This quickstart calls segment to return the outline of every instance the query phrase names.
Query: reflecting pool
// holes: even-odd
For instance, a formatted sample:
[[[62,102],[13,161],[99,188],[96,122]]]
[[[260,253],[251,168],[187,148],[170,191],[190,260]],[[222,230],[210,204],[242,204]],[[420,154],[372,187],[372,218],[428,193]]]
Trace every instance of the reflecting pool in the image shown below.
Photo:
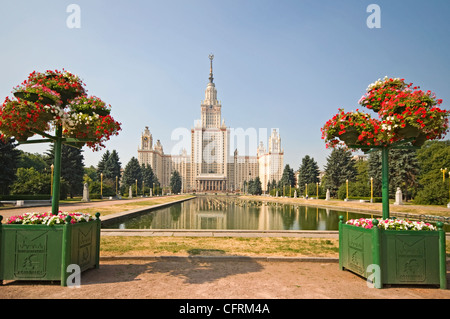
[[[213,229],[224,230],[338,230],[339,216],[343,215],[345,220],[354,218],[367,217],[371,215],[307,206],[283,204],[273,202],[249,201],[230,196],[217,197],[209,196],[201,196],[181,203],[174,204],[168,207],[143,213],[139,216],[119,223],[107,225],[103,228],[112,229],[186,229],[209,230]]]

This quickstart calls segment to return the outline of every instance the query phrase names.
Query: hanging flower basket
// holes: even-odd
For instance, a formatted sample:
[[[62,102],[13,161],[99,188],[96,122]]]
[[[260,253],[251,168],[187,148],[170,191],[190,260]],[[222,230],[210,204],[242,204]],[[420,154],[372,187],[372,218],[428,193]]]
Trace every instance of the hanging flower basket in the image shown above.
[[[416,87],[405,83],[404,79],[385,78],[370,85],[366,94],[360,99],[359,104],[377,113],[378,118],[374,118],[358,110],[354,112],[346,112],[342,109],[321,128],[322,135],[327,147],[333,147],[355,145],[359,145],[366,148],[376,146],[388,146],[410,138],[416,146],[424,144],[424,135],[427,140],[441,139],[445,136],[449,128],[449,123],[448,119],[450,112],[439,108],[442,103],[442,99],[437,99],[434,93],[430,91],[423,91]],[[359,133],[357,143],[354,143],[354,137],[349,139],[345,133],[354,129]]]
[[[398,134],[404,138],[406,139],[410,138],[414,138],[418,137],[420,133],[420,129],[411,125],[407,124],[404,128],[400,128],[398,131]]]
[[[8,138],[14,137],[21,142],[25,142],[30,137],[39,132],[44,132],[61,124],[63,128],[63,137],[76,138],[82,138],[88,141],[71,144],[81,147],[85,145],[96,151],[104,147],[104,143],[121,130],[121,124],[113,119],[110,113],[110,106],[97,97],[93,96],[87,96],[84,88],[84,84],[79,77],[66,71],[48,71],[44,73],[33,72],[29,75],[28,79],[14,89],[13,93],[16,98],[11,100],[7,97],[0,110],[0,137]]]
[[[14,93],[14,96],[20,99],[33,102],[39,102],[45,105],[50,104],[55,104],[55,100],[37,93],[23,91],[19,91]]]
[[[358,132],[354,131],[346,131],[346,132],[341,134],[340,137],[340,139],[346,143],[348,145],[352,145],[356,144],[357,141],[360,134]]]

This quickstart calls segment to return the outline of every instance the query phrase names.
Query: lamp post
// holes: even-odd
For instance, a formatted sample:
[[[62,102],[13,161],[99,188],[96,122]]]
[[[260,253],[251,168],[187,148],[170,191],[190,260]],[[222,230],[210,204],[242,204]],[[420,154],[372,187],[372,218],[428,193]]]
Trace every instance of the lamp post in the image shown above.
[[[373,200],[373,177],[370,178],[371,186],[371,201],[370,201],[372,204]]]
[[[136,198],[138,196],[137,193],[138,195],[137,188],[137,179],[135,180],[136,186]]]
[[[308,195],[308,185],[309,184],[305,183],[305,196],[307,199]]]
[[[449,187],[449,199],[450,199],[450,187]],[[449,181],[450,181],[450,172],[449,172]],[[450,182],[449,182],[450,183]],[[450,186],[450,185],[449,185]]]
[[[346,197],[347,201],[349,196],[348,195],[348,178],[346,181]]]
[[[317,199],[319,199],[318,194],[319,188],[319,184],[320,183],[316,182],[316,191]]]
[[[103,178],[103,173],[99,174],[101,175],[101,198],[103,198],[102,192],[103,186],[102,188]]]
[[[447,168],[443,169],[445,168],[442,168],[440,169],[443,175],[443,182],[445,182],[445,175],[448,169]]]
[[[118,176],[116,176],[116,197],[118,194]]]

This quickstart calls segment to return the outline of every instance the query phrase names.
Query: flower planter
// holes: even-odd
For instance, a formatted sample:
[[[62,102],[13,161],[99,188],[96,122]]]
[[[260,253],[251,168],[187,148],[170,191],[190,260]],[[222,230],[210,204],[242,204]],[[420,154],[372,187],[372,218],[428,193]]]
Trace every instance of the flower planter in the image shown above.
[[[384,230],[374,226],[370,229],[344,224],[340,216],[339,233],[339,266],[341,270],[348,270],[367,279],[374,278],[374,286],[381,289],[384,284],[439,285],[441,289],[446,289],[446,266],[445,243],[445,232],[442,228],[442,223],[439,223],[437,231],[397,230]],[[375,267],[368,267],[372,265],[379,266],[379,277],[375,276]]]
[[[29,101],[34,102],[40,102],[45,105],[53,105],[56,101],[46,96],[40,95],[36,93],[23,91],[19,91],[14,93],[14,95],[18,98]]]
[[[97,213],[97,219],[87,222],[49,226],[45,225],[34,225],[0,224],[0,280],[53,281],[61,281],[61,286],[67,286],[67,277],[73,273],[67,267],[72,264],[78,265],[81,272],[93,268],[99,268],[100,228],[101,222]]]
[[[344,141],[347,145],[351,145],[356,143],[358,139],[359,135],[360,134],[356,131],[348,130],[348,131],[340,135],[340,139]]]
[[[404,128],[400,128],[398,131],[399,135],[403,136],[405,138],[410,138],[417,137],[421,132],[418,128],[408,124]]]

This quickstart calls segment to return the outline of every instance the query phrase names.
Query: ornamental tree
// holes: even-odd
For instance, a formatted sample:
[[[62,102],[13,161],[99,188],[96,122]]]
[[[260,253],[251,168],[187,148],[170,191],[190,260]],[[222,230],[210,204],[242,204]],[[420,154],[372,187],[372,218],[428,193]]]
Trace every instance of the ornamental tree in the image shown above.
[[[52,209],[53,214],[58,214],[59,203],[61,160],[62,143],[80,148],[86,145],[95,151],[104,147],[104,143],[109,140],[111,136],[117,135],[121,128],[121,124],[113,119],[110,113],[110,106],[97,97],[88,95],[84,87],[85,85],[78,76],[67,71],[49,70],[44,73],[32,72],[27,79],[13,89],[13,98],[7,97],[0,108],[0,139],[7,140],[13,138],[21,143],[33,143],[50,142],[54,143],[55,156],[54,167],[54,181]],[[47,139],[35,140],[28,140],[35,135],[40,135]],[[54,135],[51,135],[50,131],[54,131]]]
[[[434,93],[430,91],[423,91],[411,83],[407,84],[404,79],[386,77],[368,86],[367,91],[359,101],[360,105],[377,113],[377,118],[373,118],[368,114],[358,109],[354,112],[346,112],[342,109],[321,128],[322,138],[326,141],[326,146],[334,148],[339,147],[357,148],[367,151],[373,149],[382,149],[382,180],[383,218],[389,218],[389,183],[388,150],[398,148],[418,148],[427,140],[435,140],[443,138],[450,128],[448,119],[450,112],[439,107],[442,103],[442,99],[437,99]]]
[[[404,141],[420,147],[427,140],[442,139],[446,134],[449,127],[448,119],[449,111],[439,108],[443,100],[436,98],[435,94],[430,91],[422,91],[411,83],[407,85],[403,79],[385,77],[383,80],[379,80],[369,86],[366,92],[359,101],[360,105],[377,113],[378,118],[372,118],[371,115],[357,109],[356,112],[346,112],[342,109],[322,127],[321,131],[327,147],[348,146],[359,146],[365,149],[376,146],[390,146],[396,143]]]
[[[52,130],[59,126],[62,126],[62,136],[68,143],[80,147],[85,145],[96,151],[104,147],[104,143],[113,135],[117,135],[121,128],[121,124],[113,119],[110,113],[111,107],[97,97],[87,95],[85,85],[79,77],[67,71],[49,70],[44,73],[32,72],[25,81],[13,89],[13,98],[7,97],[0,108],[0,135],[3,139],[13,137],[18,141],[23,143],[36,134],[48,137],[45,132]]]

